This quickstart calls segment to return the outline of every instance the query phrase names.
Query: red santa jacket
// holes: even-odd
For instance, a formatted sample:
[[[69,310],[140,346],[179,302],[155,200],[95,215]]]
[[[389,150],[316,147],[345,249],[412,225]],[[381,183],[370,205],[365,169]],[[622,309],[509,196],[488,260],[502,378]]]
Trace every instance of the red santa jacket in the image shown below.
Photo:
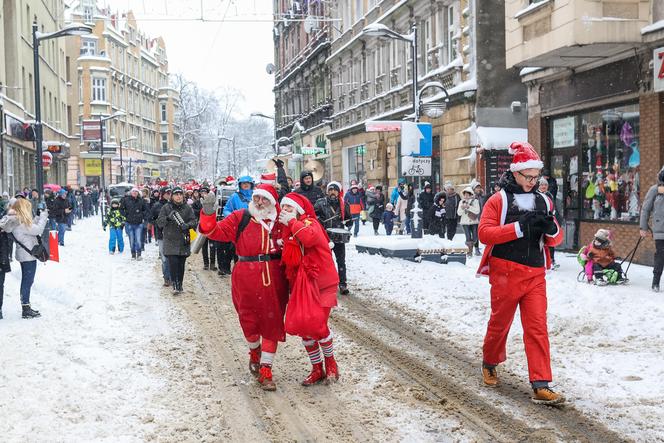
[[[505,224],[507,212],[507,202],[508,198],[505,190],[501,190],[490,197],[485,204],[480,220],[478,231],[479,241],[486,245],[476,276],[489,275],[490,271],[489,266],[489,259],[492,254],[492,250],[494,245],[510,242],[523,237],[520,227],[518,222]],[[563,239],[563,231],[555,218],[554,218],[557,228],[557,232],[552,235],[544,234],[541,243],[541,247],[544,258],[545,268],[550,270],[551,266],[550,253],[548,247],[553,247],[559,245]],[[544,199],[550,213],[553,209],[553,203],[550,198],[543,194],[539,193]]]
[[[284,232],[284,236],[294,236],[304,248],[304,253],[301,266],[316,269],[316,280],[320,293],[319,304],[324,307],[332,307],[337,305],[336,290],[339,280],[337,270],[333,260],[329,244],[329,240],[321,225],[316,219],[306,218],[302,220],[293,219],[289,222],[288,227]],[[291,274],[287,271],[287,275]]]

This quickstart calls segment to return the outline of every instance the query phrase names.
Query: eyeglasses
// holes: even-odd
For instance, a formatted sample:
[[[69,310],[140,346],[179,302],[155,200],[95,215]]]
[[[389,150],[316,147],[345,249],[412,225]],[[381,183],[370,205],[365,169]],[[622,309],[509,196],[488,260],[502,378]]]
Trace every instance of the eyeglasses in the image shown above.
[[[539,175],[533,176],[524,174],[519,171],[517,171],[519,175],[521,175],[527,182],[532,183],[537,181],[541,178],[541,174]]]

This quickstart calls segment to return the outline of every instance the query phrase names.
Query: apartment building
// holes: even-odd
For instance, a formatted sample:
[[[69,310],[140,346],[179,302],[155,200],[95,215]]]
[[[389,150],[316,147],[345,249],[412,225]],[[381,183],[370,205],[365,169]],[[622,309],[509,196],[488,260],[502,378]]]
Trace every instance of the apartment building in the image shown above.
[[[34,70],[32,39],[32,23],[37,23],[39,32],[53,32],[63,27],[64,5],[62,1],[15,0],[2,2],[0,12],[0,125],[0,191],[8,191],[12,195],[24,186],[35,187],[36,163],[33,123],[35,116]],[[41,91],[41,114],[43,125],[43,150],[51,153],[52,163],[45,168],[45,182],[65,183],[69,146],[74,140],[68,136],[72,133],[67,124],[67,86],[64,39],[52,39],[41,42],[39,52]]]
[[[535,2],[520,0],[505,0],[506,66],[521,69],[522,79],[528,90],[528,124],[530,141],[540,152],[558,183],[557,206],[565,221],[566,235],[564,247],[574,250],[589,242],[599,227],[613,230],[618,253],[623,256],[633,248],[639,233],[638,223],[643,199],[649,187],[657,182],[657,173],[664,162],[664,107],[662,59],[652,54],[664,52],[664,7],[660,1],[629,0],[546,0]],[[637,250],[636,262],[651,263],[653,254],[651,241]]]
[[[326,136],[330,129],[330,116],[332,112],[332,102],[329,69],[325,62],[330,52],[330,13],[329,2],[315,1],[300,2],[288,0],[275,0],[273,6],[275,17],[274,36],[275,84],[274,88],[275,100],[275,127],[277,139],[281,139],[285,148],[290,147],[291,154],[284,156],[291,175],[298,177],[303,165],[312,165],[311,161],[317,161],[324,171],[324,178],[330,180],[331,169],[329,141]]]
[[[526,137],[525,87],[520,82],[517,70],[505,69],[503,1],[481,2],[473,0],[348,0],[336,2],[331,15],[336,21],[332,22],[332,43],[327,65],[331,75],[333,112],[332,129],[327,135],[332,145],[332,175],[343,180],[346,185],[353,179],[369,184],[395,185],[401,174],[401,140],[399,132],[366,132],[366,121],[414,119],[412,90],[413,62],[409,43],[395,39],[383,40],[361,32],[369,24],[381,24],[402,35],[410,34],[413,25],[417,26],[419,41],[417,49],[418,83],[420,88],[428,82],[439,82],[445,87],[450,98],[445,113],[435,118],[421,116],[421,121],[432,123],[432,176],[408,178],[417,183],[429,181],[438,187],[447,180],[460,185],[485,176],[484,157],[492,148],[505,147],[513,140]],[[440,102],[445,94],[435,89],[428,89],[423,95],[423,103]]]
[[[96,0],[81,0],[72,6],[68,16],[71,21],[84,23],[93,27],[93,34],[69,39],[67,43],[67,60],[68,74],[73,84],[69,91],[69,102],[74,110],[70,115],[70,125],[76,127],[80,138],[72,149],[67,180],[71,184],[91,184],[100,182],[102,164],[107,185],[125,180],[142,183],[158,177],[175,177],[181,167],[179,129],[174,115],[178,112],[179,100],[177,92],[169,86],[168,62],[163,38],[151,38],[139,29],[132,11],[120,13],[98,8]],[[102,162],[98,133],[99,117],[112,115],[117,113],[125,114],[104,122],[104,156]]]

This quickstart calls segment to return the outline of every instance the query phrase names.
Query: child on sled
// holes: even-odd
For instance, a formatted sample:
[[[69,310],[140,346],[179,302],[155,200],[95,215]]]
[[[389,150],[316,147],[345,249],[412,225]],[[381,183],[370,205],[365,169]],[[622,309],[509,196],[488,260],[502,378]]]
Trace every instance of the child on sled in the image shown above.
[[[623,284],[627,282],[621,266],[616,260],[616,256],[612,246],[611,234],[609,230],[603,229],[599,229],[596,233],[591,243],[580,250],[577,258],[579,262],[584,268],[583,273],[588,282],[603,286],[609,284]]]

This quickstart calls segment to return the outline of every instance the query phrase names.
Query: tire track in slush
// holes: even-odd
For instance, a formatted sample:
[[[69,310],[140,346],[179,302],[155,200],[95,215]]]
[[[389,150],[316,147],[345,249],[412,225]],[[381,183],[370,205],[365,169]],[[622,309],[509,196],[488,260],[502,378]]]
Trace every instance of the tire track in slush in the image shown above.
[[[501,371],[501,387],[494,389],[484,389],[487,395],[479,395],[480,369],[476,358],[467,355],[446,338],[435,338],[391,313],[385,307],[355,296],[342,298],[342,309],[338,310],[332,318],[335,326],[357,340],[373,344],[375,352],[411,377],[413,381],[444,401],[450,402],[468,421],[483,429],[498,441],[542,441],[555,440],[589,442],[624,442],[629,440],[582,413],[570,404],[557,408],[535,405],[530,400],[530,391],[516,387],[524,384],[519,377],[507,371]],[[515,407],[526,415],[529,423],[537,423],[543,427],[533,428],[498,407],[498,405]],[[423,351],[434,361],[428,362],[407,353],[402,349],[415,349]],[[390,337],[399,347],[385,343],[385,337]],[[478,385],[472,386],[467,384],[467,380],[478,380]]]

